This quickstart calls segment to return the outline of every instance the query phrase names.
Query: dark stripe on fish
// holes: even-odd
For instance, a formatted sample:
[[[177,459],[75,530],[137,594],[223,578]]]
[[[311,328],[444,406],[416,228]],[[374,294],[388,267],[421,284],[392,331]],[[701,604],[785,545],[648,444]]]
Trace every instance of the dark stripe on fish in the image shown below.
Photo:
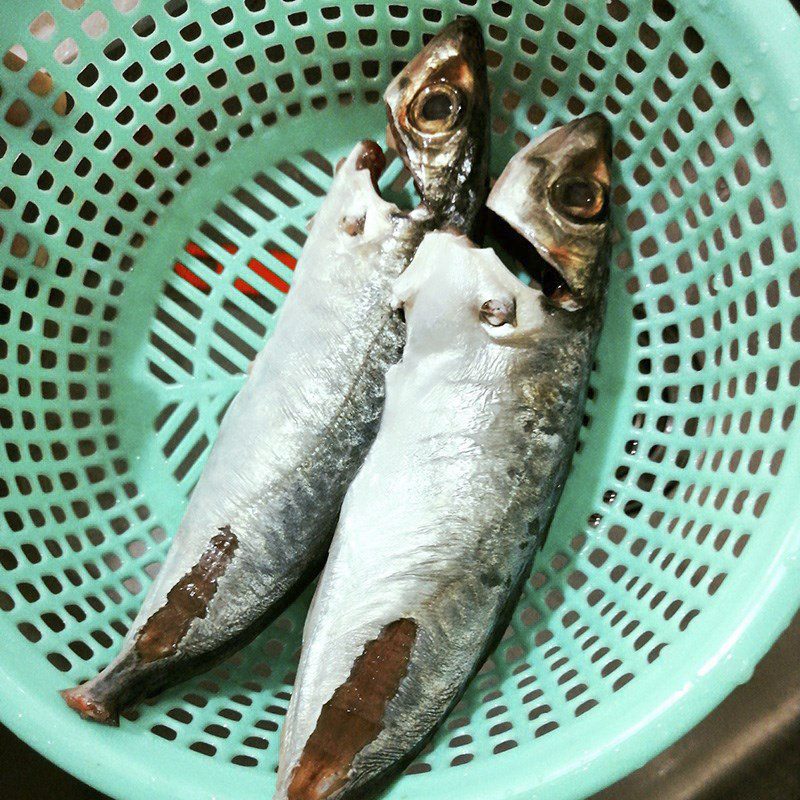
[[[399,686],[406,674],[417,632],[417,624],[413,619],[402,618],[385,626],[377,638],[367,643],[362,654],[354,662],[348,680],[336,689],[331,698],[323,707],[313,732],[308,739],[293,775],[288,791],[288,800],[320,800],[329,797],[346,784],[355,757],[363,748],[375,739],[384,728],[383,717],[386,706],[396,694]]]
[[[135,647],[142,662],[149,663],[175,654],[180,643],[194,620],[206,618],[209,603],[217,592],[219,579],[225,572],[233,557],[238,545],[237,537],[232,533],[230,525],[219,528],[220,532],[211,539],[207,548],[198,561],[168,592],[166,604],[154,613],[141,628]]]

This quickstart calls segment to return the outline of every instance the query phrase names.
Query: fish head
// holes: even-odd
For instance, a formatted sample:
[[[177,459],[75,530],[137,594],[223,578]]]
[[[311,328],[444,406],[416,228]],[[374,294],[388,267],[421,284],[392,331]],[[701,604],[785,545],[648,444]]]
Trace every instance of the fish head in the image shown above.
[[[468,233],[485,199],[488,188],[489,127],[489,96],[484,43],[480,25],[472,17],[462,17],[449,24],[426,45],[397,76],[385,91],[388,121],[388,139],[398,152],[411,173],[424,205],[436,218],[439,225],[449,225]]]
[[[550,268],[550,289],[543,285],[552,302],[571,311],[598,303],[604,298],[608,275],[607,254],[610,226],[610,202],[612,134],[609,122],[602,113],[593,113],[570,122],[529,143],[512,158],[492,189],[487,202],[488,207],[536,249],[529,256],[543,260],[545,272]]]

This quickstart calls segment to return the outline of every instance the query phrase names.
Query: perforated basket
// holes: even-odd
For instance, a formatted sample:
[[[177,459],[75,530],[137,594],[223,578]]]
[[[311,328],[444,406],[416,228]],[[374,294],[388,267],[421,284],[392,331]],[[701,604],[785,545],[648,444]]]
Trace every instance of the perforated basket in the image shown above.
[[[567,3],[557,0],[360,3],[246,0],[230,2],[52,0],[14,4],[0,26],[0,226],[3,275],[0,302],[0,718],[52,760],[111,795],[129,800],[270,797],[307,596],[238,657],[130,714],[116,731],[81,721],[56,693],[92,675],[112,658],[166,550],[225,408],[274,324],[311,216],[331,180],[332,166],[358,137],[383,138],[382,88],[431,32],[458,13],[473,13],[484,23],[493,85],[494,172],[534,133],[587,110],[604,109],[617,136],[614,195],[616,238],[611,296],[581,444],[553,529],[505,639],[428,749],[389,792],[394,798],[581,798],[644,762],[698,720],[742,680],[789,619],[800,601],[797,388],[800,378],[800,274],[795,227],[800,216],[800,25],[787,3],[630,1]],[[408,192],[396,160],[382,181],[394,194]]]

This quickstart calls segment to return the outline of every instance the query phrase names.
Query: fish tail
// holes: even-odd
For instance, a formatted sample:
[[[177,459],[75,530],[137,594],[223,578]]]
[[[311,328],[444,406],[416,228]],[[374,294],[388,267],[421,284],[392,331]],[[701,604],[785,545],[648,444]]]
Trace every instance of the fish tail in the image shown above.
[[[102,691],[102,687],[98,685],[98,681],[95,679],[83,684],[60,692],[68,706],[78,713],[84,718],[115,727],[119,725],[120,704],[114,696]]]

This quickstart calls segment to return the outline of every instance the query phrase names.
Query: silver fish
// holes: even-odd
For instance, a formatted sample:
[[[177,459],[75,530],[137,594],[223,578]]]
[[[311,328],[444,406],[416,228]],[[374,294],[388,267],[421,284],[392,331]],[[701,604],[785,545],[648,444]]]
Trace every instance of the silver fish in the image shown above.
[[[375,188],[386,159],[376,142],[359,143],[338,171],[328,194],[316,216],[275,331],[253,365],[250,375],[229,409],[161,571],[149,591],[116,659],[93,680],[62,693],[69,706],[93,720],[116,725],[120,711],[144,697],[205,669],[243,645],[272,621],[319,570],[330,542],[344,494],[375,435],[383,403],[385,371],[399,358],[405,325],[389,304],[392,283],[408,264],[426,231],[444,223],[469,228],[475,216],[460,198],[462,194],[482,204],[487,186],[488,132],[488,98],[480,30],[474,22],[460,22],[443,30],[428,46],[428,58],[400,73],[393,86],[406,82],[426,91],[428,74],[447,64],[465,83],[451,89],[463,95],[465,107],[455,120],[440,122],[425,143],[425,151],[410,167],[414,173],[444,151],[456,166],[468,160],[458,181],[420,178],[422,205],[408,213],[382,199]],[[415,103],[416,95],[392,103],[403,119],[397,120],[398,135],[406,135],[405,102]]]
[[[586,237],[570,193],[565,206],[558,181],[597,176],[603,197],[607,198],[610,130],[599,115],[573,123],[550,135],[561,144],[551,153],[552,137],[535,142],[515,157],[493,191],[490,206],[504,208],[504,192],[527,199],[523,205],[511,207],[511,223],[526,231],[556,267],[553,253],[582,251],[585,260],[571,259],[561,293],[578,297],[570,306],[515,278],[492,249],[477,249],[466,237],[448,232],[428,233],[408,270],[395,282],[396,302],[406,310],[407,340],[402,360],[388,371],[385,408],[378,435],[346,496],[330,553],[306,622],[301,659],[283,733],[275,800],[342,800],[369,795],[399,772],[432,735],[504,630],[537,549],[550,524],[576,444],[595,347],[602,320],[607,279],[607,204],[590,217]]]

